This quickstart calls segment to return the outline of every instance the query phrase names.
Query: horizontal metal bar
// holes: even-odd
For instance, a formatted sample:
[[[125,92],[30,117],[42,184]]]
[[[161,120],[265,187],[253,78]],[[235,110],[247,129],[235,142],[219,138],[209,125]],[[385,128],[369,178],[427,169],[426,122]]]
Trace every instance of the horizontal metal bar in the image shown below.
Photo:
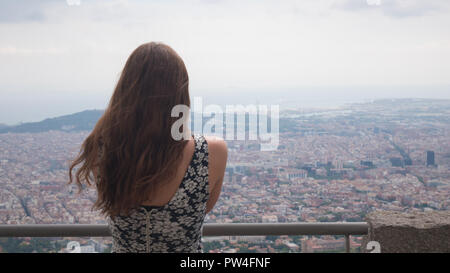
[[[313,223],[307,222],[309,223],[244,223],[222,224],[204,224],[203,236],[218,236],[222,235],[231,236],[243,236],[266,235],[348,235],[363,235],[368,233],[368,224],[364,222],[351,222],[346,223],[342,222]]]
[[[203,225],[203,236],[253,236],[276,235],[365,235],[368,231],[368,224],[365,222],[317,222],[313,223],[298,222],[296,223],[226,223],[228,224],[209,223]],[[107,237],[111,236],[108,226],[103,224],[24,224],[22,225],[0,225],[0,237]]]
[[[0,225],[0,237],[106,237],[111,236],[110,232],[107,225],[101,224],[29,224],[24,224],[22,225]]]

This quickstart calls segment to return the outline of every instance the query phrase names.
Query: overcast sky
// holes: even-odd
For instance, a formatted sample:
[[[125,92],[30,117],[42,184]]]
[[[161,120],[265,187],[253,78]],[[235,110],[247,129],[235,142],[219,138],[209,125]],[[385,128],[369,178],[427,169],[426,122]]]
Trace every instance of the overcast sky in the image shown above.
[[[361,98],[374,96],[450,98],[450,0],[312,0],[294,1],[240,0],[236,1],[214,0],[181,1],[171,0],[81,0],[79,5],[68,5],[67,0],[0,0],[0,123],[12,124],[21,121],[32,121],[94,108],[103,109],[106,105],[119,74],[128,56],[138,45],[150,41],[162,41],[174,48],[185,61],[190,77],[191,95],[223,96],[224,92],[256,96],[260,90],[282,94],[282,90],[294,90],[298,96],[314,97],[312,90],[322,90],[321,96],[329,100],[353,96],[356,91]]]

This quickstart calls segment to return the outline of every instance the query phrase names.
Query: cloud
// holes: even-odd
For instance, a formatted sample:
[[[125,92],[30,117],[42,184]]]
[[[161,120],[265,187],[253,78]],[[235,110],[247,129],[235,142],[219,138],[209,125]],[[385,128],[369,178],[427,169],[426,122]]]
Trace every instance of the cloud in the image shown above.
[[[42,14],[44,22],[0,23],[0,72],[4,79],[0,85],[0,91],[8,89],[67,90],[72,93],[81,90],[111,90],[130,52],[140,44],[149,41],[162,41],[172,46],[184,59],[191,77],[192,90],[204,90],[227,86],[239,88],[254,88],[265,87],[282,88],[289,86],[309,85],[384,84],[432,84],[449,82],[450,53],[448,29],[444,27],[450,23],[450,16],[432,16],[423,21],[421,17],[413,17],[409,20],[394,20],[384,15],[394,11],[412,14],[412,10],[399,8],[401,1],[380,0],[382,7],[368,7],[365,1],[312,0],[280,1],[257,0],[239,1],[216,0],[207,4],[205,0],[180,1],[148,0],[81,0],[81,6],[68,6],[65,0],[34,2],[40,2],[29,9]],[[428,2],[439,3],[432,0],[422,0],[423,5],[414,0],[407,0],[416,5],[429,7]],[[25,16],[21,20],[31,20]]]
[[[163,4],[163,2],[155,1],[148,1],[148,3],[143,0],[136,0],[132,1],[124,0],[43,0],[0,0],[0,24],[4,23],[9,24],[32,23],[46,23],[53,22],[62,23],[65,21],[69,21],[75,18],[77,20],[102,21],[106,22],[119,21],[123,18],[130,18],[137,14],[142,17],[148,15],[148,9],[146,15],[144,10],[140,10],[135,7],[142,7],[151,6],[151,4]],[[134,10],[130,10],[130,6],[135,6]]]
[[[35,1],[37,0],[16,0],[12,1],[4,0],[0,0],[0,23],[14,23],[31,22],[44,21],[46,17],[45,12],[47,6],[49,5],[58,3],[64,5],[66,4],[65,1],[51,0]]]
[[[449,1],[443,0],[379,0],[375,1],[367,0],[338,0],[333,3],[333,8],[352,12],[365,11],[377,11],[387,16],[399,18],[422,16],[435,13],[445,12],[449,10],[450,5]]]
[[[0,56],[3,55],[23,55],[27,56],[36,55],[59,55],[64,54],[67,52],[66,51],[60,48],[51,48],[53,47],[47,48],[20,48],[11,46],[7,46],[3,47],[0,46]]]

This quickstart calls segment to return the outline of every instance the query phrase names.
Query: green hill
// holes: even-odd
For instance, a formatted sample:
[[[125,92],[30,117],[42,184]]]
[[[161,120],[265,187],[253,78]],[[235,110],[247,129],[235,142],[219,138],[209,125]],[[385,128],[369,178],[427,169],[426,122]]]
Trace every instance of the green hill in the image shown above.
[[[18,125],[12,126],[4,126],[0,125],[0,133],[32,133],[43,132],[53,130],[58,130],[70,132],[87,130],[89,131],[93,129],[98,120],[104,112],[103,110],[85,110],[85,111],[53,118],[49,118],[39,122],[35,122],[23,123]]]

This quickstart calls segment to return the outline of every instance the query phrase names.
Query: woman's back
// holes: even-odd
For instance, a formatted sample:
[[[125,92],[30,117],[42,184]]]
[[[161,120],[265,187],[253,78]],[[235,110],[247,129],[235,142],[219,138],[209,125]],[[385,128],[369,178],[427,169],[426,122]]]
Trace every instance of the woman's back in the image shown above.
[[[113,237],[113,245],[112,252],[201,252],[201,232],[202,226],[206,213],[207,202],[210,196],[208,173],[208,144],[203,136],[195,135],[194,137],[195,149],[192,158],[185,174],[175,193],[168,203],[163,206],[153,206],[145,205],[133,210],[128,216],[116,216],[108,219],[109,226]]]

